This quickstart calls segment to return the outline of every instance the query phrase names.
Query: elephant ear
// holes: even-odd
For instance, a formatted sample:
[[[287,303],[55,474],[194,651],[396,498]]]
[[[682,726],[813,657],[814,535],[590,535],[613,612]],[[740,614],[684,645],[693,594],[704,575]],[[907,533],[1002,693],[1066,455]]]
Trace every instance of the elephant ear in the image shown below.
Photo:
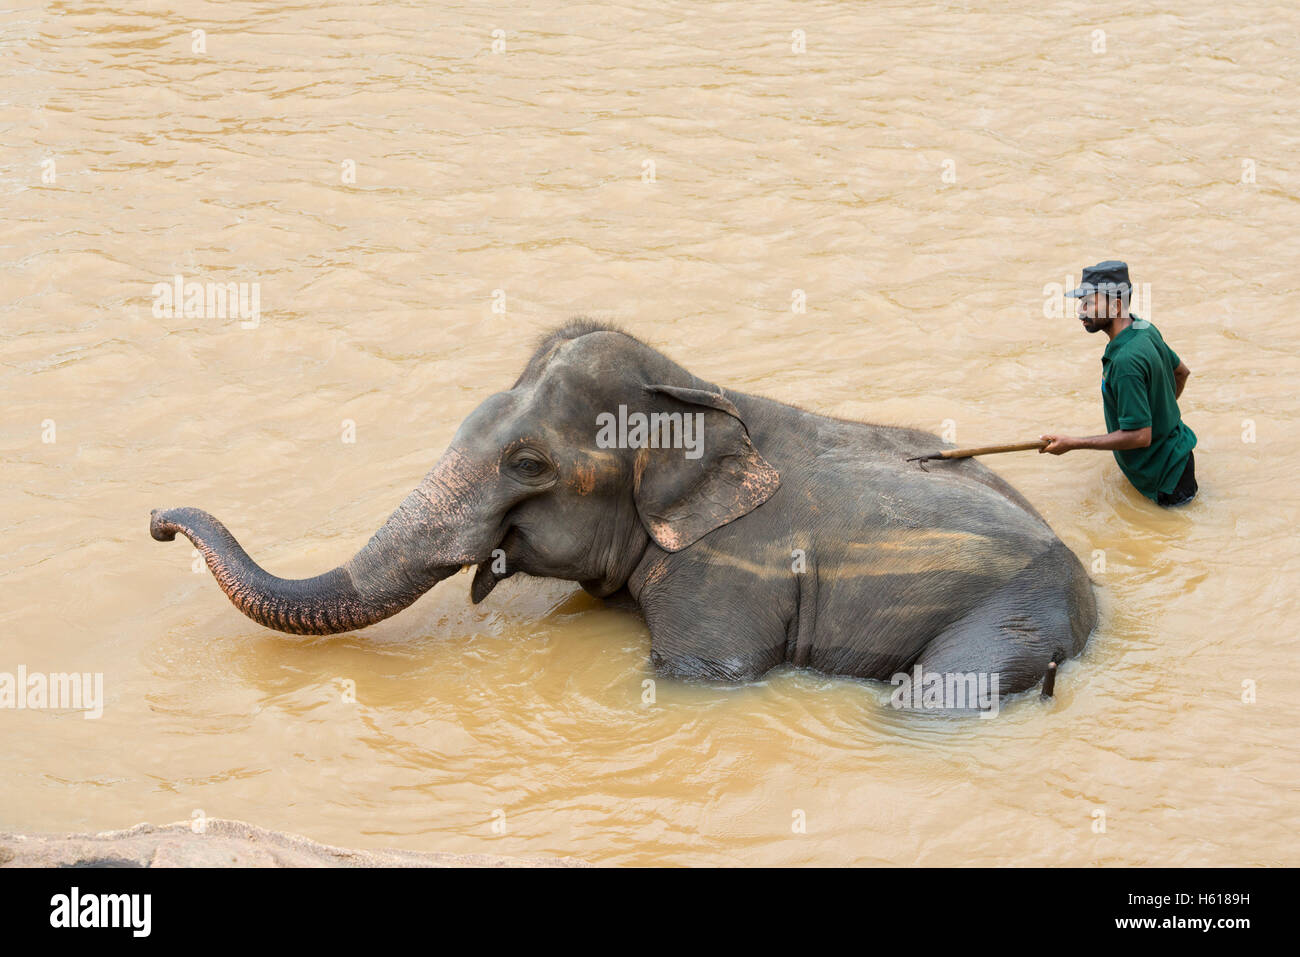
[[[780,485],[780,475],[757,451],[735,405],[718,392],[664,385],[648,385],[647,392],[669,397],[670,411],[685,415],[703,414],[702,429],[691,432],[700,453],[697,458],[688,458],[686,448],[641,448],[637,453],[633,496],[640,519],[657,545],[671,553],[690,546],[708,533],[752,511],[768,499]]]

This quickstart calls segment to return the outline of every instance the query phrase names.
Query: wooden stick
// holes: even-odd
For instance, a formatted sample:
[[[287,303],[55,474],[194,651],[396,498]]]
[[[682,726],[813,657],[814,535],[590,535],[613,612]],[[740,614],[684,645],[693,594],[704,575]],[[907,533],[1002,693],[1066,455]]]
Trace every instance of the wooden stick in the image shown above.
[[[1046,440],[1038,440],[1033,442],[959,449],[945,450],[936,455],[944,459],[952,459],[963,458],[981,455],[995,454],[1044,448],[1049,444]]]
[[[917,461],[924,471],[924,461],[944,459],[957,459],[990,454],[994,454],[1045,448],[1049,443],[1045,440],[1041,439],[1033,442],[971,448],[947,450],[920,456],[910,457],[906,461]]]

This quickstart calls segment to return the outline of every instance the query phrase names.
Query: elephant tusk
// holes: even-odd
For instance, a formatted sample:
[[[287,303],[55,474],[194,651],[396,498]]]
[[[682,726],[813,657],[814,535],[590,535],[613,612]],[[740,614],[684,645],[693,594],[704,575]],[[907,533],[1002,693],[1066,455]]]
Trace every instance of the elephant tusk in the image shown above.
[[[1053,697],[1056,674],[1058,665],[1053,661],[1048,664],[1043,682],[1041,694],[1041,698],[1045,700]]]

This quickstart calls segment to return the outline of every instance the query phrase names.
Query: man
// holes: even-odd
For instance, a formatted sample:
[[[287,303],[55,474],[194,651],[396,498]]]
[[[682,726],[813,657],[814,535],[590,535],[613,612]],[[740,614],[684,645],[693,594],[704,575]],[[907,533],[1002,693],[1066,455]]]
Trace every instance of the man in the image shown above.
[[[1080,287],[1065,294],[1080,301],[1078,318],[1088,333],[1105,332],[1109,341],[1101,359],[1104,415],[1108,434],[1083,438],[1060,435],[1042,435],[1050,443],[1039,451],[1059,455],[1075,449],[1111,450],[1125,476],[1143,495],[1165,508],[1189,503],[1197,491],[1192,450],[1198,439],[1182,421],[1177,401],[1191,372],[1166,343],[1154,325],[1128,313],[1131,289],[1127,264],[1108,260],[1084,269]]]

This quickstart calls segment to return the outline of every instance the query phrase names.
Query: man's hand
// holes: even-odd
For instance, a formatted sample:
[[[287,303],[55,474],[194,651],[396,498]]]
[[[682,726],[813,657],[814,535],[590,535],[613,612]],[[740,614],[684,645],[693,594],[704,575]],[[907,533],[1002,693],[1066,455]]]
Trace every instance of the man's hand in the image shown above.
[[[1064,435],[1048,435],[1040,435],[1040,439],[1048,441],[1049,444],[1039,449],[1039,453],[1048,453],[1056,455],[1061,455],[1078,447],[1074,438]]]
[[[1105,450],[1127,450],[1149,447],[1152,441],[1151,426],[1146,426],[1135,430],[1119,430],[1105,435],[1084,437],[1044,434],[1039,438],[1048,441],[1048,445],[1039,449],[1040,453],[1044,452],[1059,455],[1072,450],[1084,449]]]

